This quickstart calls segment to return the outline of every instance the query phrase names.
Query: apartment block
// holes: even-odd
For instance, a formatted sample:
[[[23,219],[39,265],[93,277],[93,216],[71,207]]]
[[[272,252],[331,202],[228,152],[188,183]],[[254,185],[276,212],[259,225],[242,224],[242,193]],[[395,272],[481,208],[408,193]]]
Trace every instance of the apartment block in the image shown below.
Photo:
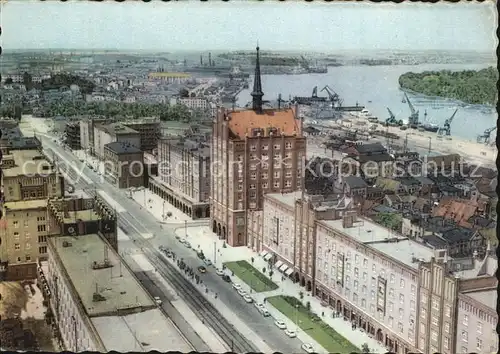
[[[264,193],[292,192],[301,188],[306,145],[302,132],[302,121],[296,114],[296,109],[263,109],[262,104],[263,95],[260,75],[259,52],[257,47],[257,55],[254,86],[252,93],[253,101],[252,109],[234,110],[219,109],[213,125],[211,160],[213,166],[211,183],[211,222],[213,231],[232,246],[247,246],[256,249],[257,241],[249,238],[247,221],[258,216],[262,210]]]
[[[49,229],[47,226],[47,199],[35,199],[26,201],[4,202],[3,209],[2,227],[0,231],[0,238],[2,241],[0,245],[0,259],[2,263],[2,272],[1,279],[10,280],[17,280],[32,279],[36,278],[37,261],[47,259],[47,238],[49,234]]]
[[[205,218],[210,216],[210,209],[209,205],[211,170],[210,155],[210,147],[205,140],[197,138],[183,137],[181,138],[170,138],[160,139],[158,146],[158,177],[149,177],[149,189],[185,213],[189,215],[194,219]]]
[[[120,123],[112,123],[107,125],[99,124],[94,126],[94,153],[99,159],[104,159],[105,146],[110,143],[115,142],[123,143],[140,149],[141,145],[141,136],[139,132]]]
[[[80,150],[82,149],[81,142],[80,126],[80,122],[68,122],[70,123],[66,123],[65,132],[64,131],[65,137],[65,142],[71,150]]]
[[[478,259],[473,269],[457,272],[461,276],[459,284],[459,291],[457,304],[456,325],[456,337],[454,345],[454,353],[497,353],[499,349],[499,337],[497,331],[498,320],[497,303],[498,293],[497,289],[498,285],[498,280],[496,274],[498,267],[498,258],[490,252],[484,260]]]
[[[260,231],[258,240],[262,243],[261,255],[277,268],[280,272],[306,287],[308,291],[312,290],[315,277],[316,235],[316,220],[327,219],[337,219],[349,211],[352,203],[350,199],[343,196],[333,196],[326,200],[321,196],[310,196],[304,195],[300,192],[292,193],[272,193],[264,195],[263,218],[263,225]],[[249,220],[249,224],[255,222],[255,220]]]
[[[125,126],[138,132],[140,136],[141,143],[140,148],[143,151],[147,152],[151,152],[156,149],[158,144],[158,140],[161,136],[161,131],[160,122],[159,118],[147,117],[133,120],[128,120],[120,122]]]
[[[105,145],[104,156],[105,166],[104,176],[109,182],[119,188],[144,187],[145,177],[148,171],[145,168],[143,151],[135,146],[130,146],[128,143],[116,142]]]
[[[10,150],[8,154],[3,156],[2,160],[2,173],[4,196],[4,202],[33,200],[61,196],[64,190],[64,179],[58,173],[55,167],[44,156],[40,151],[34,149],[32,150]]]
[[[2,155],[2,163],[1,176],[3,188],[2,194],[0,240],[0,279],[17,280],[36,277],[36,263],[38,259],[43,259],[47,256],[46,237],[50,234],[47,225],[47,199],[64,195],[64,180],[58,174],[53,164],[46,160],[43,154],[38,149],[24,150],[9,149],[6,155]]]
[[[88,151],[92,154],[94,154],[94,129],[96,125],[101,124],[110,124],[115,120],[103,118],[85,118],[80,120],[79,125],[80,123],[80,141],[81,149]]]

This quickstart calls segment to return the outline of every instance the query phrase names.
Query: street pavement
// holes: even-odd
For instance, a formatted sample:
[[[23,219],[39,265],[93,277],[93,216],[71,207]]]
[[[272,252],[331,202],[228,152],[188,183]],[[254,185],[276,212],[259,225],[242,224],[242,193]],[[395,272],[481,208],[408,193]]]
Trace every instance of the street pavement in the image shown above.
[[[75,189],[85,189],[94,188],[96,192],[104,188],[108,196],[127,211],[119,213],[119,217],[132,223],[141,231],[152,233],[155,237],[148,241],[156,247],[161,244],[170,248],[190,267],[195,269],[202,264],[194,252],[186,249],[177,242],[174,237],[175,227],[162,223],[149,213],[147,209],[132,201],[126,191],[120,190],[106,182],[95,172],[86,167],[82,169],[82,163],[71,153],[65,150],[49,138],[43,138],[44,147],[50,148],[66,162],[72,164],[83,174],[92,180],[92,186],[88,186],[86,181],[82,180],[81,183],[75,183]],[[224,303],[231,312],[227,312],[223,315],[239,329],[244,328],[245,336],[260,348],[270,348],[265,352],[274,351],[296,353],[303,351],[300,347],[302,343],[298,340],[288,338],[274,325],[272,321],[263,317],[243,300],[235,291],[219,277],[212,272],[209,272],[203,276],[203,283],[209,287],[209,293],[201,293],[212,300],[215,291],[218,295],[218,303]],[[250,331],[246,330],[245,326],[250,327]]]

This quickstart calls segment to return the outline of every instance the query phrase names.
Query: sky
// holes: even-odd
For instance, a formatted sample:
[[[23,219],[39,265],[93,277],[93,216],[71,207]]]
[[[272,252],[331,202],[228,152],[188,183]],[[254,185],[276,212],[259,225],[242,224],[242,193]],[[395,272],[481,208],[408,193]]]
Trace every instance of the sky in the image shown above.
[[[313,51],[331,53],[344,50],[433,50],[437,49],[492,52],[496,50],[497,11],[493,2],[481,3],[428,4],[418,3],[397,4],[353,3],[347,4],[294,1],[279,2],[271,0],[262,2],[243,0],[201,2],[192,0],[166,3],[153,0],[149,3],[135,2],[116,3],[111,1],[102,3],[89,3],[85,1],[71,1],[64,3],[53,1],[8,0],[0,9],[2,32],[0,42],[4,50],[13,49],[43,49],[58,48],[174,51],[179,50],[252,50],[257,42],[263,50],[283,50]]]

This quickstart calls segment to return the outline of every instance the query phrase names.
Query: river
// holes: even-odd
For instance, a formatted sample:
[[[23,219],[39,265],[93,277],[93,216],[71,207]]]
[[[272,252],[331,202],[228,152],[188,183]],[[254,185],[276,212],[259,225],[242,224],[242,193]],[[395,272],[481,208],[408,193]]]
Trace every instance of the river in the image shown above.
[[[429,64],[424,65],[366,66],[351,66],[329,67],[328,73],[322,74],[282,75],[262,75],[262,82],[265,99],[275,101],[281,92],[283,99],[288,99],[289,95],[294,96],[311,96],[314,86],[318,86],[318,94],[326,96],[326,92],[319,92],[325,85],[329,85],[344,101],[343,105],[350,106],[358,103],[365,106],[373,115],[385,120],[388,116],[387,107],[394,113],[397,119],[407,121],[410,111],[408,104],[402,102],[403,94],[399,87],[398,80],[401,75],[409,71],[416,72],[443,70],[450,70],[454,71],[482,69],[495,64]],[[495,108],[475,105],[468,105],[458,101],[409,94],[410,101],[420,113],[420,120],[424,121],[424,112],[427,111],[427,121],[442,126],[445,120],[451,116],[456,108],[459,109],[453,121],[451,129],[452,135],[466,139],[474,140],[487,129],[496,125],[497,115]],[[250,95],[253,81],[248,89],[243,90],[238,97],[238,105],[243,106],[252,99]]]

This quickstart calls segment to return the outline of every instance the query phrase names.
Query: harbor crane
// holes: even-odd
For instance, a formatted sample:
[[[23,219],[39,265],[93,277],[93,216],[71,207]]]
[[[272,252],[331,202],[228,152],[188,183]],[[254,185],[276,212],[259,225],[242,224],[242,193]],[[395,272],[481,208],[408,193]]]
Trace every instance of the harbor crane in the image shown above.
[[[318,97],[317,92],[317,87],[316,85],[313,89],[312,94],[311,98],[312,96],[312,98],[316,98]]]
[[[488,144],[491,134],[491,133],[497,129],[496,125],[495,127],[489,128],[484,131],[482,135],[478,135],[477,138],[477,142],[479,143],[483,143]]]
[[[410,128],[417,128],[419,124],[419,111],[415,109],[408,97],[406,93],[404,93],[405,100],[408,104],[411,113],[409,117],[408,124]]]
[[[450,118],[446,119],[442,127],[438,130],[438,134],[441,135],[450,136],[451,134],[451,124],[458,110],[459,109],[456,109]]]
[[[326,91],[328,95],[332,105],[332,107],[337,107],[342,105],[342,101],[337,93],[332,90],[327,84],[321,91]]]
[[[386,126],[393,125],[401,126],[403,125],[403,121],[401,120],[397,120],[395,116],[391,110],[387,107],[386,107],[389,113],[390,117],[386,119],[385,124]]]

